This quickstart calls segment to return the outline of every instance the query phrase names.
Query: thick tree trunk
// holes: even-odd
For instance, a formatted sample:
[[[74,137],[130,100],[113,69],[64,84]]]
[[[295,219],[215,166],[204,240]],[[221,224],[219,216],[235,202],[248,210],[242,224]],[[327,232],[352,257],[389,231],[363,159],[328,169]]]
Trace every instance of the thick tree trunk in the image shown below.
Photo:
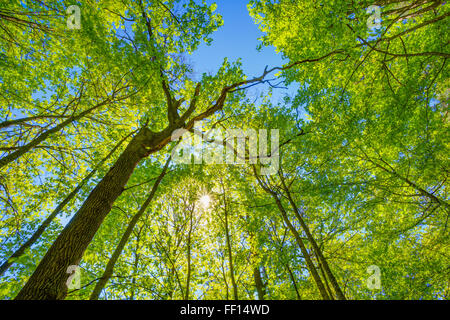
[[[142,205],[139,210],[133,217],[128,225],[126,230],[122,236],[120,241],[108,262],[103,274],[99,281],[97,282],[95,287],[92,293],[91,292],[90,300],[97,300],[101,292],[111,277],[114,271],[114,267],[124,248],[129,239],[130,236],[137,223],[145,212],[152,200],[162,180],[167,173],[167,169],[171,159],[169,158],[166,163],[162,171],[155,182],[148,196],[145,201]]]
[[[0,276],[14,263],[13,259],[19,257],[23,255],[26,249],[30,248],[40,237],[46,229],[55,218],[64,208],[78,193],[81,189],[92,177],[97,171],[116,151],[120,146],[130,135],[128,135],[119,142],[111,151],[107,156],[100,161],[97,165],[77,186],[69,195],[64,199],[42,223],[39,227],[28,240],[9,257],[0,267]]]
[[[19,293],[15,299],[45,299],[49,300],[58,299],[64,299],[67,293],[66,282],[69,276],[66,272],[69,265],[78,265],[85,251],[104,219],[110,211],[114,202],[122,192],[134,169],[141,160],[149,154],[149,149],[154,150],[162,148],[160,137],[152,133],[148,129],[144,128],[135,136],[110,170],[94,189],[76,214],[54,242],[28,281]]]

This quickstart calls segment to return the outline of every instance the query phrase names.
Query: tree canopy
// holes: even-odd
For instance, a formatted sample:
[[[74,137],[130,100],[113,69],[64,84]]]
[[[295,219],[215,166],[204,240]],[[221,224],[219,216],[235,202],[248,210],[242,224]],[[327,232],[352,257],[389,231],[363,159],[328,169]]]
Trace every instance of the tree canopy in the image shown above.
[[[262,58],[260,75],[245,75],[242,62],[225,59],[216,72],[199,75],[187,59],[202,44],[214,45],[214,34],[225,22],[217,11],[218,5],[205,0],[41,1],[17,1],[0,2],[0,298],[5,299],[157,299],[273,299],[324,300],[365,299],[449,299],[450,290],[449,194],[450,152],[448,103],[449,93],[449,4],[445,1],[339,1],[249,0],[248,13],[263,34],[259,48],[273,46],[286,64],[268,67]],[[275,91],[283,93],[286,85],[293,89],[279,101],[270,98]],[[264,88],[255,99],[249,92],[255,87]]]

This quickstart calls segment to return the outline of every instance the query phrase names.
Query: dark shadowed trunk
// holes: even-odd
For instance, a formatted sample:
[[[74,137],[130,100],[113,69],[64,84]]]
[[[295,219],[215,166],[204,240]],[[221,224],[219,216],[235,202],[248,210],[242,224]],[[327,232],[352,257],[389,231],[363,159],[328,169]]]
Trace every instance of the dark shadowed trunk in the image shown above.
[[[122,139],[111,151],[107,156],[100,161],[97,165],[77,186],[69,195],[64,199],[42,223],[29,239],[8,258],[0,267],[0,276],[14,263],[13,259],[19,257],[23,255],[26,249],[30,248],[40,237],[46,229],[55,218],[65,207],[78,193],[81,189],[92,177],[97,171],[117,150],[120,146],[131,134]]]
[[[286,264],[286,270],[287,270],[292,283],[296,293],[297,300],[301,300],[301,297],[298,288],[296,280],[294,275],[288,264]]]
[[[137,213],[133,217],[128,225],[126,230],[122,236],[120,241],[108,262],[104,272],[102,276],[97,283],[92,293],[91,292],[90,300],[97,300],[101,292],[111,277],[114,271],[114,267],[124,248],[134,228],[139,220],[145,212],[152,200],[157,190],[159,185],[167,172],[167,169],[170,162],[171,158],[169,158],[166,163],[161,173],[158,177],[153,186],[147,198]]]
[[[261,272],[259,267],[255,267],[253,271],[253,274],[256,288],[258,295],[258,300],[264,300],[265,298],[266,290],[261,276]]]
[[[110,211],[114,202],[122,192],[134,169],[139,162],[150,153],[161,149],[170,139],[170,135],[166,138],[166,132],[156,134],[144,127],[132,140],[111,169],[93,190],[82,206],[52,245],[30,278],[15,299],[64,299],[67,293],[66,282],[69,276],[66,269],[71,265],[78,265],[85,251],[104,219]]]

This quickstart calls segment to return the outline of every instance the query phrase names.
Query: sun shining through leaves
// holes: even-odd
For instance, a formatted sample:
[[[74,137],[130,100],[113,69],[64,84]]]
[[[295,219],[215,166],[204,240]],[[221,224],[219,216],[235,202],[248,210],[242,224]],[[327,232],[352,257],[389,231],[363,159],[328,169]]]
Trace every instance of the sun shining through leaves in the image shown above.
[[[206,194],[204,194],[199,198],[199,202],[200,206],[204,209],[208,209],[210,207],[211,203],[211,199],[210,195]]]
[[[450,3],[442,0],[400,1],[357,1],[313,0],[217,0],[159,0],[102,1],[101,7],[93,1],[0,1],[0,299],[64,300],[230,300],[340,300],[421,300],[450,298],[450,239],[448,233],[450,154],[448,101],[450,82],[448,27]]]

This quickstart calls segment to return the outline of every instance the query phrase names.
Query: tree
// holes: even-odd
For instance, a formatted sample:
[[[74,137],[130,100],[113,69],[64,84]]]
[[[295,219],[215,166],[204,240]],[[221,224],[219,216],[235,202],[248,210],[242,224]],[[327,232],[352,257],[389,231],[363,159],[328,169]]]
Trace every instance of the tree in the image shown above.
[[[103,1],[100,7],[83,0],[69,11],[65,2],[57,0],[44,3],[37,1],[0,3],[0,165],[0,247],[1,270],[0,297],[7,299],[265,299],[448,299],[448,264],[448,152],[448,3],[443,1],[362,1],[344,4],[334,1],[251,0],[248,5],[249,13],[263,33],[260,46],[274,46],[286,64],[271,67],[261,60],[261,76],[247,77],[240,62],[223,61],[217,72],[196,76],[188,57],[201,43],[212,44],[212,35],[224,22],[207,1]],[[223,133],[230,128],[245,132],[278,129],[279,145],[269,139],[268,152],[254,157],[249,151],[265,137],[248,137],[240,147]],[[230,149],[237,163],[209,163],[207,155],[214,149],[222,156]],[[366,285],[371,264],[381,269],[381,289]],[[81,270],[81,286],[75,288],[67,282],[74,266]],[[279,160],[275,174],[264,175],[265,157]],[[276,102],[272,94],[289,86],[288,93]],[[175,147],[190,142],[189,135],[196,137],[195,146]],[[257,94],[250,90],[256,86],[263,91]]]

